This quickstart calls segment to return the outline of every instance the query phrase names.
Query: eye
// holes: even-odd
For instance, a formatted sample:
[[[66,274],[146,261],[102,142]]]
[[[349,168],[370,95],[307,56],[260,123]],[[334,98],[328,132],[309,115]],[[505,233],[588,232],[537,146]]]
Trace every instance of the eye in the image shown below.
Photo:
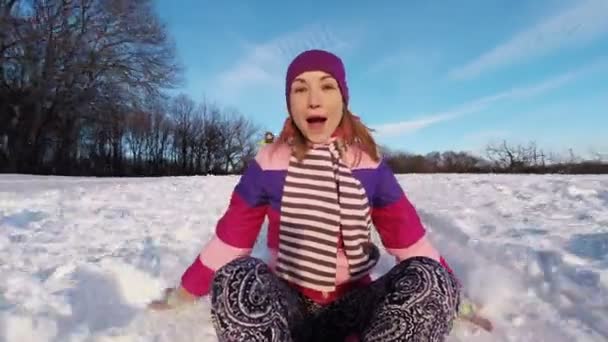
[[[328,84],[330,83],[322,85],[322,89],[325,90],[331,90],[336,89],[336,86],[333,84]]]
[[[301,87],[294,87],[292,91],[295,93],[299,93],[304,92],[306,91],[306,87],[299,86]]]

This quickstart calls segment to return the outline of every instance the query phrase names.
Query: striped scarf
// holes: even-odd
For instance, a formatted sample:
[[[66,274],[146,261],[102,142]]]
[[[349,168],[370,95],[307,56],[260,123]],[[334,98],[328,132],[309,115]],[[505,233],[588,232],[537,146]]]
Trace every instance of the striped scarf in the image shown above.
[[[351,279],[355,280],[363,277],[375,266],[379,257],[378,249],[370,240],[371,222],[369,205],[365,191],[358,180],[354,178],[348,166],[341,160],[338,146],[335,141],[328,145],[314,145],[300,163],[293,154],[290,159],[282,197],[278,255],[276,273],[284,279],[305,287],[324,292],[335,291],[336,266],[339,238],[341,234],[344,244],[344,249],[348,262]]]

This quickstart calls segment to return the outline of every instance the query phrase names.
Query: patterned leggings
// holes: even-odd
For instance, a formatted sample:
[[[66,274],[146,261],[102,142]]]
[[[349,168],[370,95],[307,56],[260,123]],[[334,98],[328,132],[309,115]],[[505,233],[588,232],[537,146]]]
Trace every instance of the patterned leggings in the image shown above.
[[[295,342],[314,341],[343,341],[348,335],[357,334],[361,341],[426,341],[433,342],[444,341],[451,330],[459,302],[459,288],[453,276],[434,260],[422,257],[411,258],[398,264],[386,274],[365,287],[355,289],[327,306],[321,306],[304,297],[276,276],[263,261],[250,257],[243,257],[233,261],[218,270],[212,285],[212,319],[220,342],[252,341],[291,341]]]

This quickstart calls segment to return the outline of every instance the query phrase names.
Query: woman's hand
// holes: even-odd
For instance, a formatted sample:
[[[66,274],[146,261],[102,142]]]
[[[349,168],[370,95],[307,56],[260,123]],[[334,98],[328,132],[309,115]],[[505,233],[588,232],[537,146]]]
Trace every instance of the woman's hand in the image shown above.
[[[459,309],[459,318],[463,320],[467,321],[489,332],[493,331],[493,326],[492,322],[488,319],[480,315],[478,311],[481,307],[472,302],[469,298],[463,297]]]
[[[473,324],[489,332],[493,331],[493,326],[492,322],[488,319],[476,313],[475,313],[470,316],[464,317],[461,319],[468,321]]]
[[[169,288],[165,289],[163,297],[161,299],[152,301],[148,306],[148,308],[156,311],[163,310],[167,310],[193,303],[196,301],[197,297],[193,295],[188,292],[182,287],[176,288]]]

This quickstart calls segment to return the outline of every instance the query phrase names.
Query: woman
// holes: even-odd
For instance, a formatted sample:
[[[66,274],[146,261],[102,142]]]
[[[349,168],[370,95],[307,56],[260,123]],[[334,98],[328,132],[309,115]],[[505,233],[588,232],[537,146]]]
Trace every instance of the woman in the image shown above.
[[[266,144],[270,144],[273,143],[275,138],[273,133],[268,131],[268,132],[265,133],[264,143]]]
[[[275,137],[273,133],[269,131],[268,131],[264,134],[264,138],[258,142],[258,146],[262,147],[268,144],[270,144],[274,142]]]
[[[460,289],[457,280],[446,262],[429,241],[416,211],[405,195],[391,170],[379,155],[377,145],[366,127],[348,110],[349,94],[343,62],[327,51],[309,50],[296,57],[287,69],[285,93],[289,116],[277,141],[262,147],[235,187],[228,209],[216,226],[216,234],[182,276],[180,288],[167,291],[166,298],[151,305],[155,308],[170,308],[188,303],[203,295],[211,295],[213,323],[220,341],[341,341],[353,334],[363,341],[401,341],[415,339],[425,341],[442,341],[449,333],[459,305]],[[369,237],[372,225],[377,229],[384,248],[399,261],[387,274],[372,282],[369,272],[377,263],[380,253]],[[269,265],[249,256],[266,215],[269,220],[267,245],[272,255]]]

